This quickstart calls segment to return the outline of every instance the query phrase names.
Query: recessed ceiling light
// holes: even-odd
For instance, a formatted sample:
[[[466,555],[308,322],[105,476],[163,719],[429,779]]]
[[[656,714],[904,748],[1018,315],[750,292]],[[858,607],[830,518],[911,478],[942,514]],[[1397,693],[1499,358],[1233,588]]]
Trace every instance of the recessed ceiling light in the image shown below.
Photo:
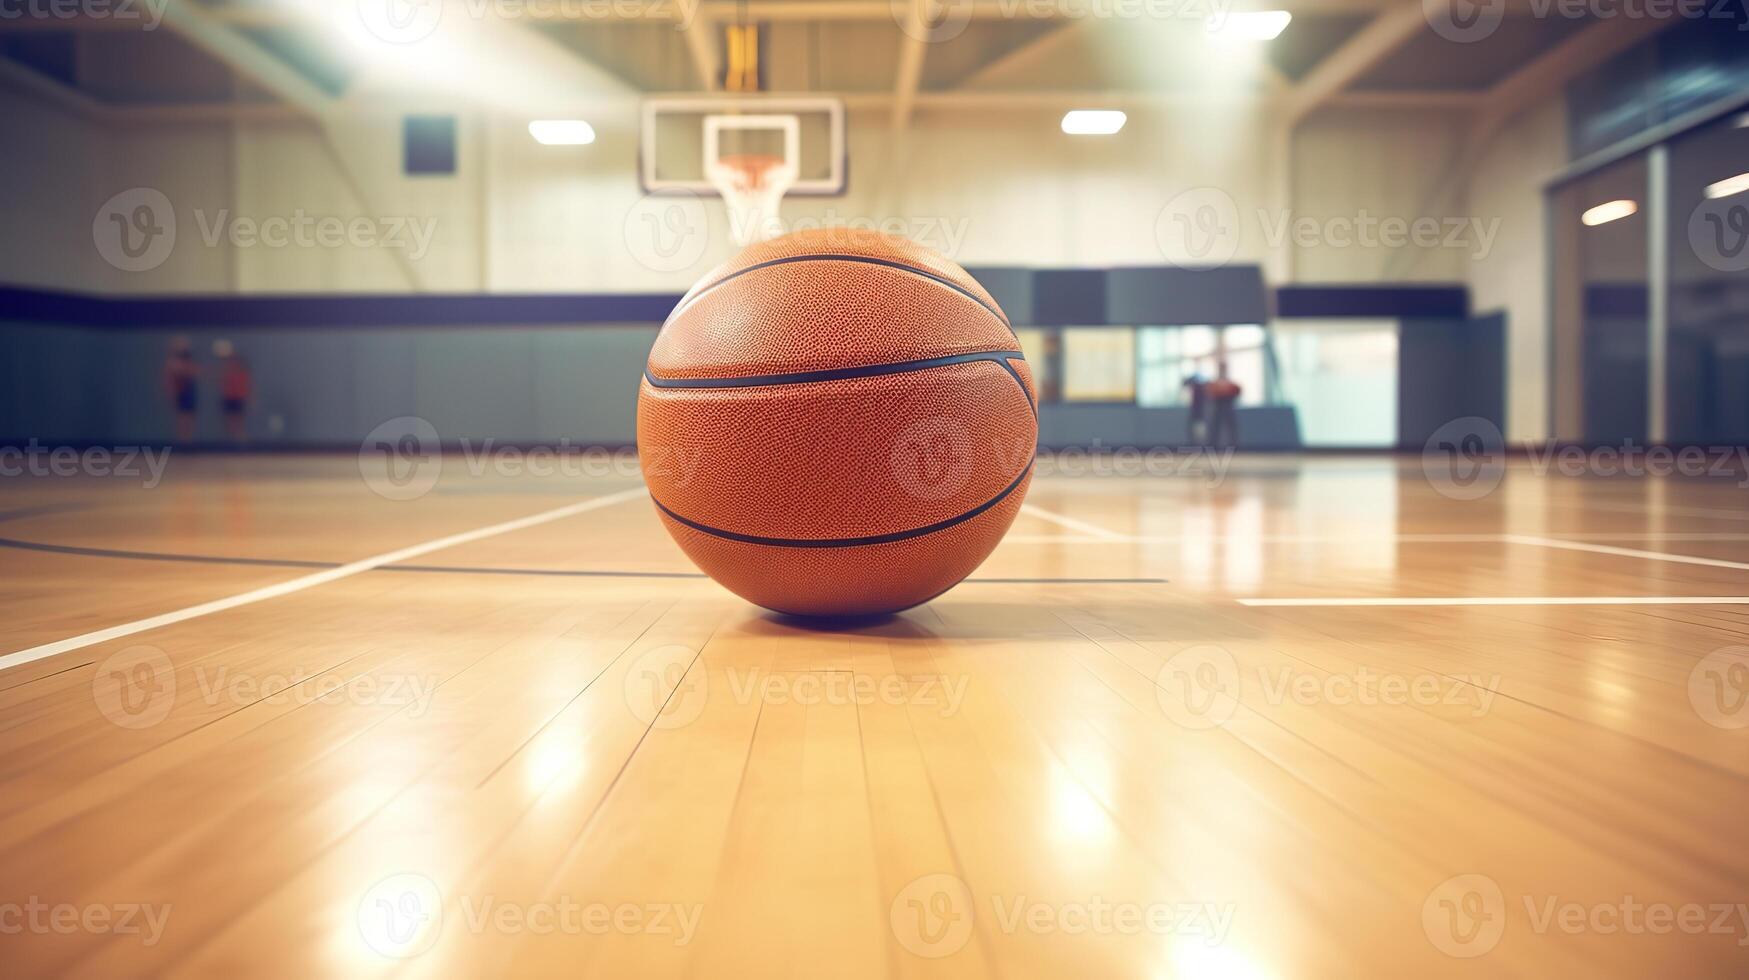
[[[1230,12],[1218,25],[1211,24],[1208,33],[1211,39],[1220,41],[1259,42],[1271,40],[1279,36],[1292,20],[1291,12],[1283,10]]]
[[[1718,199],[1735,195],[1749,190],[1749,173],[1742,173],[1708,185],[1704,190],[1704,194],[1707,199]]]
[[[1631,200],[1622,199],[1602,203],[1587,210],[1581,214],[1581,222],[1587,226],[1596,226],[1630,216],[1638,212],[1637,203]]]
[[[596,134],[590,124],[582,120],[536,120],[529,123],[528,130],[535,140],[544,145],[583,145],[593,143]]]
[[[1118,133],[1123,127],[1127,119],[1126,113],[1118,110],[1071,110],[1061,120],[1061,128],[1064,133],[1076,135],[1108,135]]]

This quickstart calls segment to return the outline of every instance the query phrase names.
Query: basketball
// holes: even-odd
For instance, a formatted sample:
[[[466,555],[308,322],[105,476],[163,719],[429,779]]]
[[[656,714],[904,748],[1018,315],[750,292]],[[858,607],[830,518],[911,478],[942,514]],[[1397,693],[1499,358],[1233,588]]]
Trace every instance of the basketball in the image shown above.
[[[780,612],[811,616],[865,615],[901,610],[931,599],[959,583],[991,553],[1017,514],[1029,483],[1037,437],[1036,401],[1030,373],[1013,329],[993,298],[957,264],[909,240],[869,231],[827,227],[757,243],[706,275],[686,293],[657,335],[639,393],[638,440],[645,454],[645,479],[665,527],[692,561],[724,587],[755,604]]]

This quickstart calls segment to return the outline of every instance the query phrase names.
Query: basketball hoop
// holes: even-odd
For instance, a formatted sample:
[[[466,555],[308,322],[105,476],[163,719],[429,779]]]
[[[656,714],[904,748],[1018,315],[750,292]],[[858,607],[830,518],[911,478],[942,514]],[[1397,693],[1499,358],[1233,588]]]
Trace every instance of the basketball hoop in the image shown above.
[[[703,163],[706,176],[722,196],[729,211],[731,237],[742,247],[782,234],[779,203],[799,177],[799,127],[795,116],[763,115],[711,116],[706,119]],[[784,154],[719,154],[720,134],[723,129],[744,130],[777,130],[784,137]]]

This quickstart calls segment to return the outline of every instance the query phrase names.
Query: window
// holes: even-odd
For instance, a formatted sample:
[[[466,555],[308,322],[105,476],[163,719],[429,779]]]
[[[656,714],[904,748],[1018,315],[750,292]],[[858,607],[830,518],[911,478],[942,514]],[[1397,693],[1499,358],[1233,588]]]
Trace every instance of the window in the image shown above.
[[[1063,400],[1070,401],[1132,402],[1136,394],[1135,330],[1122,327],[1070,327],[1063,330]]]

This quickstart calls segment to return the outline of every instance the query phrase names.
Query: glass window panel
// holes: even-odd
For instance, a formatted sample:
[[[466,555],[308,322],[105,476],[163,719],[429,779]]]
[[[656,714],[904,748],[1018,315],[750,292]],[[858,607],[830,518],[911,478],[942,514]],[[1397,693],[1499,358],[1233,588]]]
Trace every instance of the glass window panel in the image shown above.
[[[1668,325],[1666,377],[1667,441],[1711,445],[1738,445],[1749,441],[1749,130],[1739,118],[1729,118],[1673,141],[1669,148],[1668,291]]]
[[[1296,408],[1305,445],[1317,447],[1392,447],[1397,443],[1398,327],[1392,320],[1331,320],[1278,320],[1273,333],[1284,399]]]
[[[1134,401],[1136,386],[1135,332],[1132,328],[1072,327],[1063,330],[1063,396],[1065,401]]]

